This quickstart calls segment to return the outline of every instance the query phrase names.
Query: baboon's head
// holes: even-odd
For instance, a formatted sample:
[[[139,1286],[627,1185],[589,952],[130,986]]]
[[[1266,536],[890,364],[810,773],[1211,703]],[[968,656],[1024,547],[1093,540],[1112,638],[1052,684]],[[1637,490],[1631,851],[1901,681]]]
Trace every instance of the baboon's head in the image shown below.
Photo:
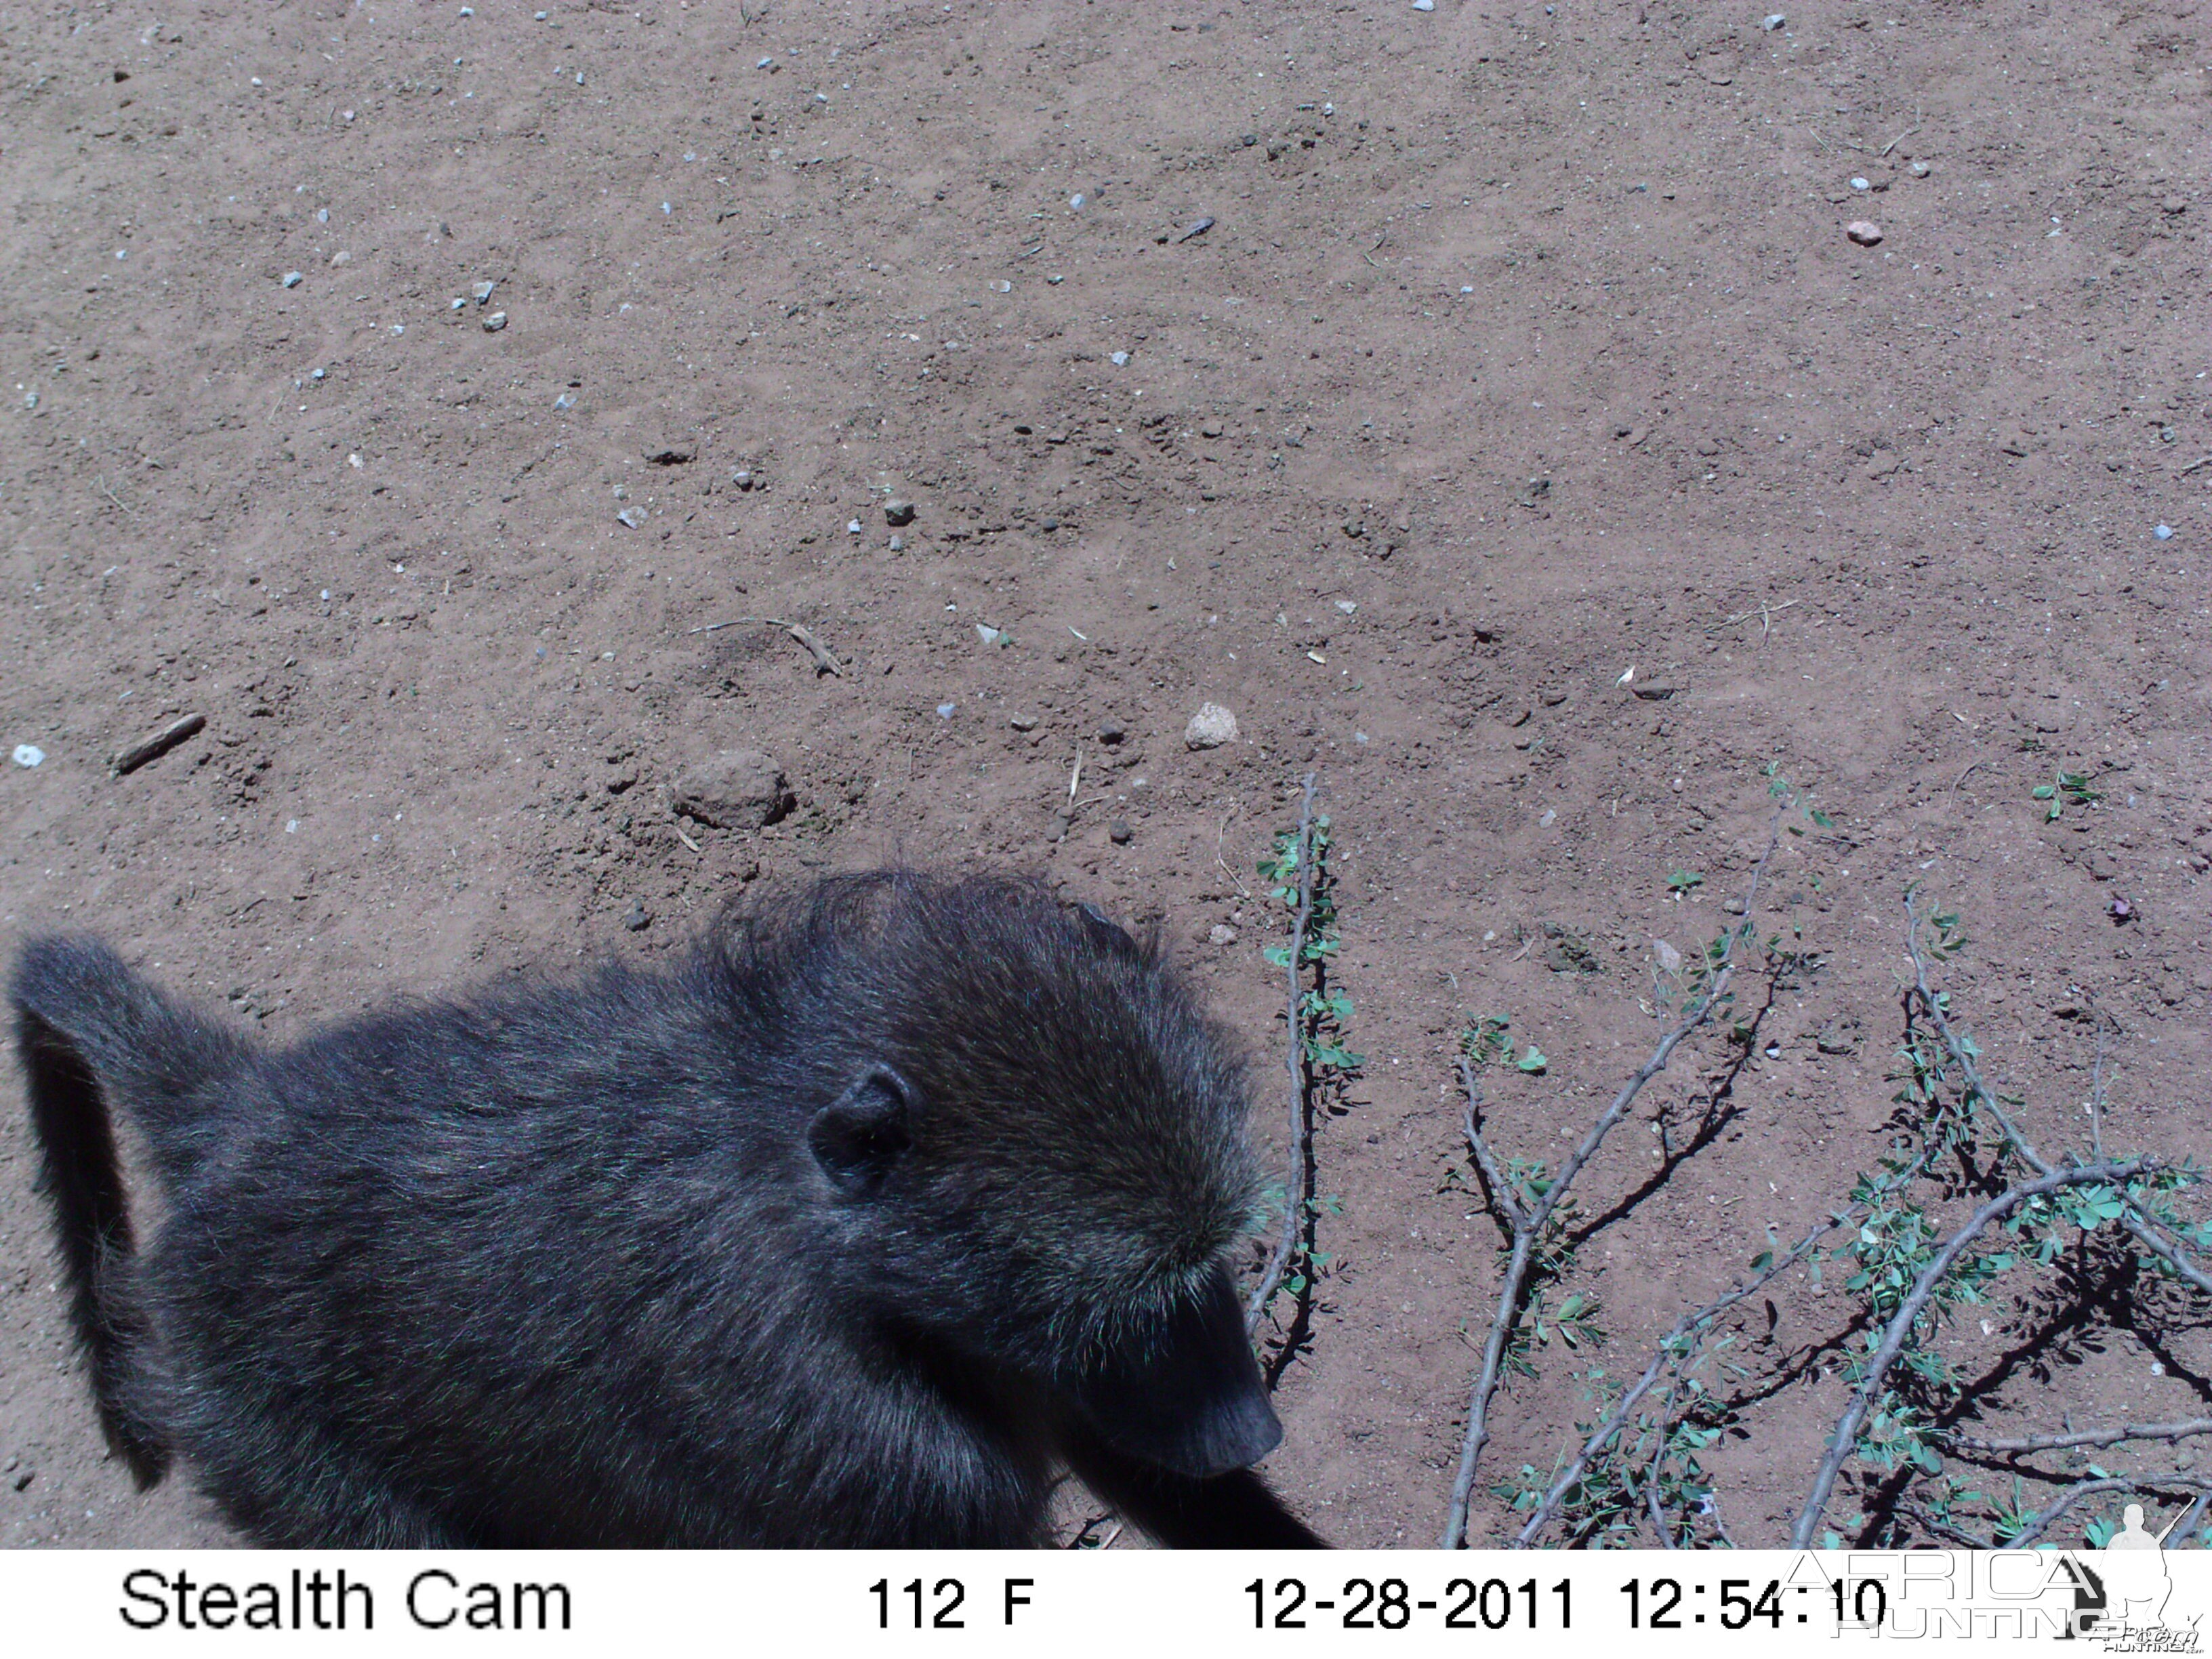
[[[1236,1051],[1161,958],[1094,908],[1060,906],[1038,886],[1004,881],[945,883],[884,878],[847,908],[833,999],[854,1009],[842,1089],[812,1115],[806,1139],[854,1255],[854,1268],[888,1316],[975,1360],[1014,1370],[1052,1392],[1119,1450],[1184,1474],[1211,1474],[1253,1462],[1279,1441],[1228,1267],[1229,1252],[1252,1228],[1259,1188],[1245,1134],[1248,1095]]]

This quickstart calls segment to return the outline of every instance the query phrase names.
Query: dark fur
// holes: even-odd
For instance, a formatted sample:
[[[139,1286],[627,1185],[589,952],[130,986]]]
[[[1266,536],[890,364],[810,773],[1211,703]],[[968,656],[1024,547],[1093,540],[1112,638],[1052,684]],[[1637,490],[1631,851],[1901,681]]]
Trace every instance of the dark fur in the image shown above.
[[[1164,1542],[1190,1547],[1316,1544],[1245,1467],[1278,1439],[1224,1267],[1254,1197],[1242,1078],[1225,1043],[1162,963],[1095,913],[1066,911],[1031,885],[891,874],[827,881],[800,901],[728,924],[665,976],[617,966],[586,981],[374,1015],[269,1054],[172,1006],[99,944],[47,939],[27,949],[13,985],[21,1054],[81,1336],[107,1433],[144,1485],[180,1454],[241,1529],[268,1546],[1014,1546],[1041,1542],[1049,1480],[1065,1465]],[[154,1248],[135,1258],[108,1110],[142,1131],[170,1212]]]

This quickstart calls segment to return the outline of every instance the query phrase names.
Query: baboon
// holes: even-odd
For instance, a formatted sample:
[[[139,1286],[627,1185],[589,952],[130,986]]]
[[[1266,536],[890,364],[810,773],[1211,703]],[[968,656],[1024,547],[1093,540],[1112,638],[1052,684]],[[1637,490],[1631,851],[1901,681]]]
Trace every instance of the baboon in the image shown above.
[[[106,1436],[143,1486],[184,1459],[234,1525],[266,1547],[1025,1547],[1047,1542],[1046,1498],[1065,1468],[1161,1542],[1179,1547],[1321,1546],[1250,1468],[1281,1437],[1248,1340],[1227,1255],[1249,1227],[1256,1189],[1237,1052],[1154,947],[1025,882],[887,872],[824,880],[800,896],[725,920],[672,971],[610,966],[588,977],[373,1013],[273,1052],[173,1005],[97,942],[46,939],[26,949],[13,981],[19,1048],[80,1339]],[[157,1237],[137,1254],[110,1111],[136,1127],[167,1203]]]

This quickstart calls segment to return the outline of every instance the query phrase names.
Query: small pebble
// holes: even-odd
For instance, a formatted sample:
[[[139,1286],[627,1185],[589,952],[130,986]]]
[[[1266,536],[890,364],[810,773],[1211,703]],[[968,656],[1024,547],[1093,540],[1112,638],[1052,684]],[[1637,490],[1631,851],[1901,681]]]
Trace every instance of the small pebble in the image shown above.
[[[329,263],[334,267],[342,267],[350,263],[349,252],[341,250],[332,255]]]
[[[1556,821],[1557,816],[1556,811],[1547,808],[1540,816],[1539,821],[1540,827],[1548,828]]]
[[[936,712],[942,718],[950,720],[957,709],[957,702],[947,702],[938,705]]]
[[[915,515],[915,509],[912,502],[900,498],[891,498],[884,502],[884,512],[887,524],[895,527],[903,526],[912,522]]]
[[[1133,833],[1132,827],[1125,821],[1115,820],[1111,823],[1109,831],[1109,838],[1116,845],[1127,845],[1133,840]]]
[[[1853,191],[1864,191],[1871,189],[1871,181],[1863,176],[1854,176],[1848,180],[1850,186]]]
[[[895,534],[889,538],[888,550],[895,554],[903,551],[903,538]]]
[[[635,509],[625,507],[616,515],[619,522],[627,527],[635,530],[641,527],[643,520],[642,515]]]
[[[282,279],[282,285],[288,289],[297,287],[303,280],[303,276],[301,271],[295,270],[286,273]]]
[[[634,902],[633,907],[625,917],[623,922],[625,928],[632,932],[642,932],[649,927],[652,918],[641,903]]]
[[[1883,233],[1877,224],[1866,221],[1854,221],[1846,226],[1846,234],[1852,242],[1865,246],[1872,246],[1879,244],[1883,239]]]
[[[482,306],[488,301],[495,287],[495,280],[481,282],[471,288],[471,295],[478,306]]]
[[[757,63],[756,66],[757,70],[769,70],[773,66],[774,61],[773,57],[762,57]]]
[[[1085,199],[1083,194],[1078,192],[1070,198],[1069,206],[1072,210],[1079,210],[1083,206]]]
[[[1116,367],[1126,366],[1130,358],[1130,354],[1126,350],[1117,350],[1110,354],[1110,362]]]
[[[980,641],[988,647],[1001,647],[1010,642],[1011,636],[1006,631],[985,624],[979,623],[975,627]]]
[[[507,314],[503,311],[492,313],[483,319],[482,325],[484,331],[490,332],[499,331],[506,327],[507,323]]]
[[[1769,15],[1763,18],[1760,26],[1763,31],[1771,33],[1778,31],[1784,27],[1787,21],[1785,15],[1778,13]]]
[[[1924,161],[1915,161],[1910,164],[1910,172],[1917,178],[1923,178],[1929,177],[1932,170],[1930,164]]]
[[[1014,731],[1025,732],[1035,730],[1039,723],[1037,717],[1025,714],[1018,714],[1010,717],[1009,724]]]
[[[1412,0],[1413,9],[1417,11],[1430,12],[1434,10],[1434,0]]]
[[[566,410],[574,408],[577,400],[572,392],[564,392],[557,397],[554,406],[556,410]]]
[[[1238,929],[1227,924],[1217,923],[1211,927],[1208,936],[1209,942],[1218,946],[1224,946],[1236,943],[1239,936]]]
[[[732,482],[736,488],[741,491],[750,491],[755,486],[756,480],[750,471],[740,470],[733,474]]]
[[[2153,533],[2155,538],[2161,540],[2171,539],[2174,532],[2170,526],[2161,523],[2154,526]]]
[[[848,534],[858,536],[863,532],[863,526],[858,519],[849,520],[846,528]]]
[[[1185,741],[1188,748],[1194,750],[1208,750],[1235,741],[1238,732],[1237,722],[1232,712],[1219,704],[1209,702],[1202,705],[1192,717],[1186,728]]]
[[[1103,744],[1109,746],[1118,744],[1123,741],[1126,736],[1125,729],[1119,722],[1110,720],[1102,723],[1097,732],[1097,740]]]
[[[2134,918],[2136,912],[2129,900],[2121,896],[2115,896],[2108,905],[2108,913],[2116,923],[2124,924]]]
[[[326,379],[326,371],[323,368],[319,367],[311,371],[309,378],[313,381],[319,382]]]
[[[33,744],[25,744],[15,746],[12,753],[12,758],[17,766],[27,769],[35,768],[41,764],[46,757],[43,750]]]

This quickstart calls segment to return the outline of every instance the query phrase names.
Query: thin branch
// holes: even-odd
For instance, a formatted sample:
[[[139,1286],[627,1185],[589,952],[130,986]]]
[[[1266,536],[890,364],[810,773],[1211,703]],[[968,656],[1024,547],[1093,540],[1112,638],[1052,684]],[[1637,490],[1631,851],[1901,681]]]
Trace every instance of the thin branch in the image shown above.
[[[1821,1239],[1841,1226],[1854,1224],[1860,1218],[1855,1209],[1840,1212],[1814,1228],[1792,1249],[1713,1303],[1684,1316],[1660,1343],[1658,1352],[1641,1377],[1628,1389],[1557,1477],[1513,1542],[1516,1548],[1530,1547],[1569,1491],[1588,1466],[1623,1428],[1631,1412],[1678,1356],[1678,1346],[1689,1335],[1751,1296],[1810,1254]]]
[[[1470,1397],[1467,1428],[1440,1547],[1455,1550],[1463,1546],[1478,1462],[1488,1438],[1488,1410],[1503,1376],[1505,1354],[1519,1315],[1534,1245],[1577,1176],[1649,1082],[1664,1069],[1675,1048],[1704,1024],[1727,994],[1739,945],[1755,933],[1753,922],[1761,878],[1779,841],[1784,815],[1796,798],[1794,793],[1777,808],[1767,846],[1751,873],[1741,922],[1729,930],[1720,959],[1703,995],[1662,1039],[1642,1066],[1625,1084],[1534,1204],[1525,1208],[1511,1203],[1510,1188],[1498,1188],[1507,1194],[1515,1237],[1480,1370]],[[1472,1103],[1467,1121],[1470,1141],[1487,1177],[1497,1162],[1474,1132]]]
[[[1312,812],[1316,774],[1310,773],[1304,777],[1297,846],[1299,878],[1298,902],[1288,955],[1286,1069],[1289,1081],[1291,1158],[1282,1231],[1266,1270],[1248,1304],[1248,1333],[1255,1331],[1282,1279],[1305,1216],[1311,1134],[1304,1058],[1304,1029],[1302,1017],[1304,952],[1312,913],[1316,878]]]
[[[806,627],[779,618],[761,617],[745,617],[694,628],[686,631],[691,635],[706,634],[739,625],[763,625],[780,629],[807,651],[817,665],[817,672],[843,677],[846,671],[828,647]]]
[[[1930,1435],[1960,1450],[1985,1453],[2021,1454],[2084,1447],[2107,1447],[2128,1441],[2174,1441],[2212,1433],[2212,1417],[2167,1424],[2130,1425],[2096,1430],[2004,1438],[1984,1439],[1939,1431]]]
[[[1808,1548],[1844,1462],[1856,1451],[1859,1429],[1888,1372],[1911,1338],[1918,1318],[1956,1261],[1989,1224],[2003,1218],[2027,1200],[2065,1188],[2103,1182],[2119,1187],[2159,1167],[2155,1160],[2142,1159],[2124,1164],[2103,1163],[2055,1171],[2027,1184],[2011,1187],[1978,1210],[1924,1267],[1885,1330],[1884,1338],[1841,1416],[1792,1534],[1790,1548]]]
[[[2046,1529],[2083,1498],[2106,1492],[2170,1491],[2178,1490],[2203,1493],[2212,1491],[2212,1477],[2192,1474],[2171,1473],[2144,1475],[2100,1478],[2078,1482],[2029,1518],[2021,1533],[2006,1542],[2005,1548],[2026,1548],[2036,1542]]]
[[[1948,1014],[1929,984],[1928,963],[1919,939],[1920,920],[1913,896],[1908,893],[1905,902],[1908,919],[1908,947],[1916,968],[1915,993],[1936,1024],[1972,1097],[1979,1099],[2021,1155],[2042,1175],[2048,1176],[2059,1168],[2045,1158],[2014,1122],[1981,1078],[1970,1048],[1948,1020]],[[2128,1209],[2120,1224],[2144,1247],[2168,1264],[2175,1273],[2209,1296],[2212,1296],[2212,1275],[2168,1238],[2155,1219],[2146,1213],[2130,1195],[2123,1195]]]

